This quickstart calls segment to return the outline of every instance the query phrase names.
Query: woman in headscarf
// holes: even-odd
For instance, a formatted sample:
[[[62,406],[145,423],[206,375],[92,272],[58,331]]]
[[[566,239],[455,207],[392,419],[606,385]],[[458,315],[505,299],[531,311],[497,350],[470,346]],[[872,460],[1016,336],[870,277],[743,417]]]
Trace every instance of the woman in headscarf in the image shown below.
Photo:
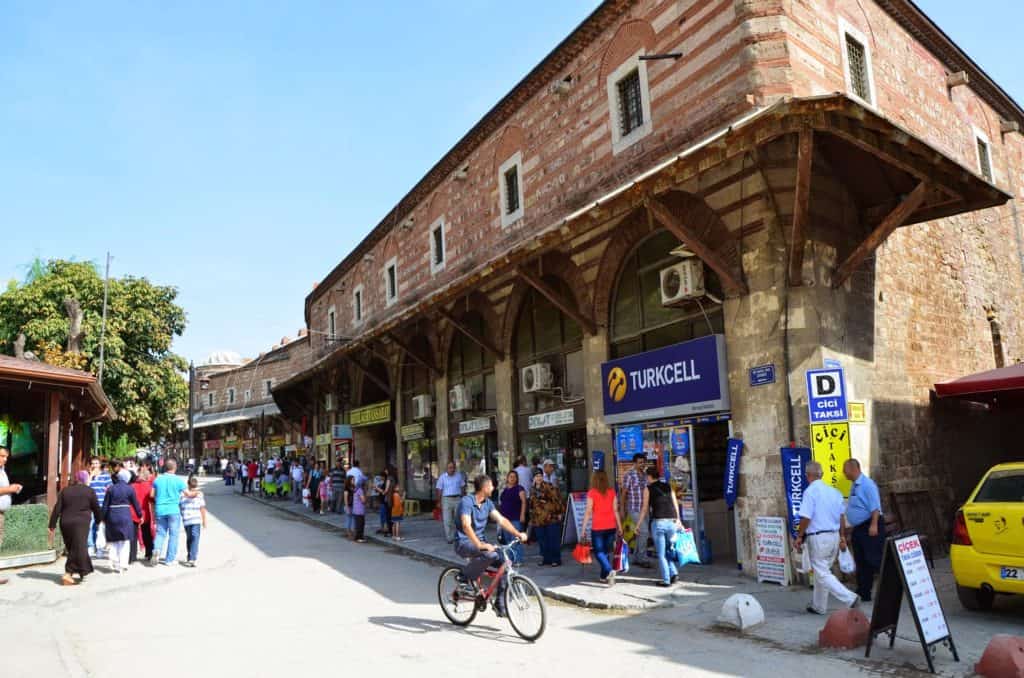
[[[135,490],[130,483],[131,473],[123,468],[112,478],[113,483],[107,490],[104,500],[102,513],[108,547],[110,554],[109,559],[113,572],[126,572],[129,566],[130,554],[130,541],[136,538],[136,533],[132,510],[138,515],[142,515],[142,508],[137,498]]]
[[[89,472],[82,470],[75,473],[74,482],[59,493],[49,521],[49,542],[52,547],[56,527],[59,520],[67,557],[65,567],[65,574],[62,578],[63,585],[75,584],[74,574],[78,576],[80,582],[94,570],[88,550],[88,542],[90,525],[93,520],[98,524],[102,521],[102,513],[95,493],[89,486]]]

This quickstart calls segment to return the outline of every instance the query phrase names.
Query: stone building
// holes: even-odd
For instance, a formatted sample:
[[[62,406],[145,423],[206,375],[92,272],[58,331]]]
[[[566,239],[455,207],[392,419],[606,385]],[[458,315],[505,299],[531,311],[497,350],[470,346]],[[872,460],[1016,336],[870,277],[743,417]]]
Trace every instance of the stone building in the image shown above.
[[[411,496],[427,497],[440,465],[452,458],[465,470],[501,474],[519,453],[555,458],[566,490],[585,489],[591,468],[640,446],[699,497],[716,554],[751,564],[754,517],[786,515],[780,446],[812,444],[805,371],[835,360],[845,369],[848,398],[858,406],[849,430],[853,452],[890,491],[930,490],[943,514],[970,483],[956,474],[958,452],[985,431],[991,461],[1005,454],[997,423],[931,404],[932,384],[1024,357],[1024,262],[1015,196],[1024,177],[1024,111],[908,0],[740,0],[721,4],[691,0],[610,0],[602,4],[456,143],[305,299],[312,357],[309,368],[274,386],[274,397],[290,417],[308,416],[315,436],[343,424],[365,466],[396,465]],[[745,441],[735,517],[722,502],[726,441],[731,435]]]
[[[213,353],[203,364],[196,367],[193,387],[195,443],[199,458],[267,458],[278,455],[305,454],[309,444],[305,439],[302,418],[292,421],[282,415],[271,394],[274,385],[305,369],[309,363],[309,342],[304,329],[294,338],[283,338],[281,342],[255,359],[245,360],[230,352]]]

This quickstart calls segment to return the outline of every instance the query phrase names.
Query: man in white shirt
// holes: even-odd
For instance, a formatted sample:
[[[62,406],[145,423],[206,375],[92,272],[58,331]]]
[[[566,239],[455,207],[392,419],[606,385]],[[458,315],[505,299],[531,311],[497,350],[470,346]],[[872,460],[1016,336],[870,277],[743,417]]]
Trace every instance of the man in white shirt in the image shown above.
[[[301,503],[302,499],[302,491],[304,476],[304,470],[301,464],[297,460],[292,462],[290,473],[292,481],[291,484],[294,503]]]
[[[529,498],[532,485],[532,469],[527,465],[525,456],[520,456],[517,460],[517,465],[514,469],[518,476],[520,486],[526,494],[527,498]]]
[[[814,574],[813,603],[806,608],[808,612],[821,615],[827,614],[829,593],[849,608],[856,607],[860,600],[859,596],[841,584],[831,570],[840,549],[847,546],[840,531],[842,514],[844,510],[842,493],[821,480],[823,472],[820,463],[811,460],[806,466],[805,472],[809,485],[803,494],[799,515],[800,519],[796,548],[800,551],[806,544]]]
[[[353,460],[351,468],[346,473],[346,477],[353,477],[356,488],[357,487],[364,484],[366,479],[366,476],[361,469],[359,460]]]

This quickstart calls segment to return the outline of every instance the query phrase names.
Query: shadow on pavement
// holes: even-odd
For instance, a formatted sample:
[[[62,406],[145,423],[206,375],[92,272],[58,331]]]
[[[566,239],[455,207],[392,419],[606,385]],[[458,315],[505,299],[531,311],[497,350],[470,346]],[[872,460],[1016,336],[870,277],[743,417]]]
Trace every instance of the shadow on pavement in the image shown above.
[[[516,645],[527,645],[531,644],[516,635],[507,627],[503,629],[498,627],[484,626],[475,623],[465,627],[458,627],[445,621],[399,616],[368,617],[369,622],[389,630],[418,635],[439,632],[452,632],[479,638]]]

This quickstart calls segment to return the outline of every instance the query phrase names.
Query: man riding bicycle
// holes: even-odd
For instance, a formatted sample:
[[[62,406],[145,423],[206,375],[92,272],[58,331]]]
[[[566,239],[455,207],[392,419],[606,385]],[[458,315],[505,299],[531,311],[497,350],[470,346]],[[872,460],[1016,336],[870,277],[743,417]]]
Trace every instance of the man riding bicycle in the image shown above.
[[[469,559],[469,563],[461,570],[466,582],[475,582],[489,565],[497,565],[500,561],[500,555],[495,546],[484,541],[484,533],[489,520],[493,520],[506,532],[517,535],[520,540],[524,542],[528,539],[526,534],[518,531],[495,507],[490,498],[494,488],[492,479],[487,474],[480,474],[473,479],[474,493],[463,497],[460,501],[457,514],[459,519],[459,529],[455,546],[455,553],[461,557]],[[498,586],[496,597],[496,611],[499,617],[505,616],[504,595],[505,581],[503,577]]]

